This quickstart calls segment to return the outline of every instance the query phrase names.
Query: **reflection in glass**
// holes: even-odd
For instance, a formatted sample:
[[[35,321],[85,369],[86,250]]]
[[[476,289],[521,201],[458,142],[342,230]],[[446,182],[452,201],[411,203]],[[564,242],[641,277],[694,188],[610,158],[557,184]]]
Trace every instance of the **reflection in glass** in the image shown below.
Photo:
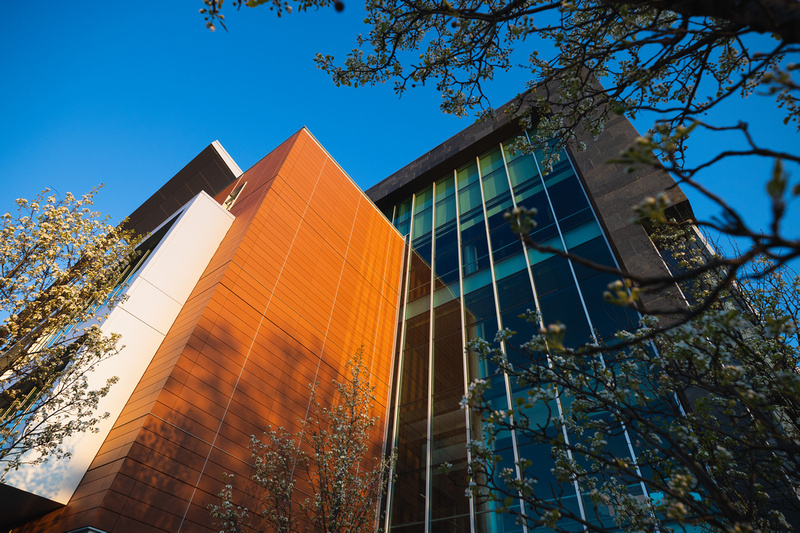
[[[537,333],[540,324],[528,322],[523,315],[538,310],[544,323],[560,322],[567,325],[566,344],[573,347],[592,340],[592,328],[601,339],[612,341],[614,331],[637,323],[630,310],[605,304],[600,295],[612,278],[550,253],[527,249],[512,232],[504,214],[516,205],[537,210],[535,227],[530,236],[535,242],[570,252],[608,266],[615,261],[565,151],[549,173],[542,175],[541,149],[533,154],[508,151],[506,143],[493,147],[461,167],[444,171],[443,176],[393,207],[394,224],[403,234],[409,232],[413,251],[407,273],[408,286],[398,404],[396,408],[398,459],[389,527],[393,532],[426,531],[432,532],[469,531],[471,514],[476,532],[521,532],[513,516],[495,514],[493,505],[467,499],[457,481],[466,479],[466,437],[484,439],[481,417],[458,409],[468,381],[479,377],[491,383],[485,398],[494,409],[508,409],[507,381],[495,364],[464,352],[463,341],[480,337],[493,340],[499,324],[517,333],[504,346],[512,366],[547,365],[547,354],[521,355],[520,346]],[[525,476],[536,478],[543,493],[566,495],[566,505],[580,516],[578,496],[572,483],[559,484],[552,475],[553,459],[548,445],[528,435],[517,434],[518,449],[515,453],[512,435],[507,429],[492,444],[494,452],[503,458],[500,467],[513,467],[520,456],[533,461]],[[532,425],[544,425],[559,412],[556,399],[545,405],[532,406],[522,413]],[[509,381],[514,397],[525,397],[527,389]],[[445,461],[453,465],[449,478],[437,468]],[[563,519],[558,526],[580,531],[578,524]],[[611,512],[592,508],[587,517]],[[629,457],[620,439],[617,453]],[[561,407],[568,410],[569,398],[561,398]],[[424,501],[428,489],[431,502]]]

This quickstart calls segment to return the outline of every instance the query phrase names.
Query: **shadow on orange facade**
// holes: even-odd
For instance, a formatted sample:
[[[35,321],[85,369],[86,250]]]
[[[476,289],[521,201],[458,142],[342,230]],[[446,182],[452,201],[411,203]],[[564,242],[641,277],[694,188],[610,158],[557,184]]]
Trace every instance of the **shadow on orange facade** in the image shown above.
[[[236,219],[180,312],[67,506],[22,527],[19,531],[66,531],[89,527],[114,532],[181,531],[212,531],[208,504],[217,503],[224,473],[234,474],[237,486],[248,493],[253,460],[247,447],[251,435],[260,436],[269,425],[295,432],[308,414],[310,397],[309,383],[319,383],[319,397],[332,397],[332,380],[346,381],[345,362],[362,345],[375,389],[375,415],[386,423],[391,363],[400,287],[404,239],[307,131],[302,129],[218,193],[215,199],[222,205],[235,190],[238,194],[229,211]],[[374,451],[380,455],[383,435],[375,435]]]

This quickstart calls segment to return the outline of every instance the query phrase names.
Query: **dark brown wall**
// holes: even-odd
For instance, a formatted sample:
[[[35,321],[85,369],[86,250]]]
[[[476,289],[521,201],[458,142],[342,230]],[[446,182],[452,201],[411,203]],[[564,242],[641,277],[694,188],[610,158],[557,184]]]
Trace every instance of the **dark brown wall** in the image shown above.
[[[212,144],[207,147],[188,164],[131,214],[126,222],[125,227],[133,230],[140,235],[145,235],[149,233],[201,191],[206,191],[210,196],[215,196],[237,178]]]
[[[623,268],[640,276],[662,276],[668,273],[657,251],[643,227],[634,220],[633,207],[649,196],[655,196],[665,191],[674,205],[691,217],[691,211],[686,197],[669,174],[660,168],[636,168],[632,172],[626,171],[627,165],[608,163],[634,143],[639,134],[625,117],[617,116],[607,122],[604,132],[596,141],[587,136],[582,139],[586,146],[585,151],[570,150],[570,154],[596,213],[614,251]],[[666,293],[658,294],[643,294],[643,300],[646,305],[671,305],[672,297],[665,301]]]

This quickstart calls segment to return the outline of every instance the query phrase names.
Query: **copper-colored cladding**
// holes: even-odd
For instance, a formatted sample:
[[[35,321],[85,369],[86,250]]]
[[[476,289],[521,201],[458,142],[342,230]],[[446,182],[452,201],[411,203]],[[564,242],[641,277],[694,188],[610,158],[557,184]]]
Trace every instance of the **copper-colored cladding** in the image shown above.
[[[331,379],[343,380],[347,358],[362,344],[376,390],[376,413],[384,425],[402,265],[403,240],[306,130],[299,131],[241,177],[247,184],[231,210],[237,218],[165,339],[69,504],[24,530],[65,531],[88,525],[108,532],[212,531],[208,505],[217,502],[224,472],[235,474],[237,486],[250,476],[249,435],[261,435],[269,423],[295,432],[309,407],[309,382],[321,382],[325,399],[330,397]],[[375,437],[375,453],[380,453],[383,427]],[[222,203],[228,194],[224,190],[216,199]]]

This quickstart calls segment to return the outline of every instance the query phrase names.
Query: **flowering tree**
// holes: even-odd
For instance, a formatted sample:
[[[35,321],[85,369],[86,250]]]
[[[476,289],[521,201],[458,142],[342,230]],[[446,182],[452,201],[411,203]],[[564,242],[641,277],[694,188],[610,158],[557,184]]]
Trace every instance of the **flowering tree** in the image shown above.
[[[212,515],[226,532],[259,531],[293,532],[303,530],[303,520],[315,531],[323,533],[364,533],[374,531],[378,503],[384,491],[393,460],[373,458],[371,463],[368,456],[373,435],[378,419],[372,416],[374,387],[369,385],[369,373],[362,360],[362,353],[360,349],[347,364],[351,379],[341,383],[334,380],[335,402],[329,407],[320,404],[316,391],[318,386],[311,386],[311,410],[301,430],[294,437],[282,428],[275,430],[270,427],[262,440],[252,437],[250,448],[253,455],[255,470],[252,479],[259,489],[257,510],[253,511],[233,504],[233,488],[229,484],[220,495],[222,503],[211,508]],[[306,487],[311,496],[301,500],[298,482]]]
[[[76,432],[91,430],[103,415],[95,413],[99,398],[106,394],[114,379],[98,390],[88,390],[87,375],[99,361],[117,352],[118,336],[103,334],[97,324],[95,313],[99,305],[107,301],[127,264],[132,249],[124,232],[107,224],[105,219],[90,209],[96,189],[78,199],[69,194],[60,200],[46,190],[32,201],[18,199],[16,213],[3,214],[0,229],[0,416],[0,476],[26,462],[41,462],[52,456],[58,458],[68,455],[58,447],[64,438]]]
[[[496,113],[487,95],[497,73],[515,69],[530,75],[527,87],[503,112],[511,114],[526,128],[532,128],[535,147],[551,146],[554,155],[565,145],[580,150],[602,132],[607,122],[617,115],[653,117],[654,126],[617,162],[668,169],[684,187],[692,188],[718,206],[721,216],[694,222],[713,232],[737,237],[745,244],[740,255],[715,260],[738,267],[762,255],[780,263],[799,257],[800,245],[796,228],[782,223],[789,200],[800,195],[800,183],[791,185],[783,167],[800,164],[800,152],[780,150],[755,137],[747,124],[729,110],[720,121],[709,122],[708,112],[724,103],[739,100],[741,108],[749,104],[743,99],[757,93],[772,97],[784,123],[799,125],[800,5],[794,0],[568,0],[365,0],[367,35],[356,37],[356,46],[345,58],[319,53],[315,60],[337,85],[356,86],[392,83],[397,94],[423,86],[434,87],[441,95],[441,110],[461,117],[473,111],[480,118]],[[745,157],[775,160],[775,176],[768,187],[772,219],[763,227],[750,225],[720,194],[703,185],[702,178],[721,161]],[[280,14],[292,10],[302,11],[337,4],[331,0],[232,0],[233,8],[267,6]],[[687,161],[686,149],[700,132],[725,136],[724,148],[715,150],[708,143],[693,150],[699,154]],[[222,0],[203,0],[208,25],[221,16]]]
[[[570,350],[562,344],[564,325],[545,325],[534,312],[528,317],[542,329],[523,349],[542,364],[511,366],[504,344],[511,332],[499,332],[494,345],[482,340],[472,341],[470,349],[493,362],[523,390],[509,409],[493,407],[485,398],[486,382],[472,383],[463,406],[483,414],[483,438],[470,442],[472,493],[494,501],[499,511],[513,513],[531,528],[547,526],[560,531],[588,530],[667,531],[698,528],[704,531],[781,531],[800,526],[800,501],[796,490],[800,483],[800,348],[797,321],[800,310],[800,277],[760,257],[754,267],[759,275],[740,276],[733,289],[724,291],[708,309],[677,326],[665,329],[654,317],[644,317],[638,331],[622,332],[608,345],[593,344]],[[518,464],[503,464],[491,449],[496,438],[510,431],[515,432],[519,442],[531,443],[540,455],[520,457]],[[667,232],[672,257],[681,269],[709,261],[699,254],[691,235]],[[716,270],[681,286],[683,296],[691,304],[719,286],[714,278],[726,274]],[[543,470],[540,466],[544,454],[551,456],[555,468]]]

